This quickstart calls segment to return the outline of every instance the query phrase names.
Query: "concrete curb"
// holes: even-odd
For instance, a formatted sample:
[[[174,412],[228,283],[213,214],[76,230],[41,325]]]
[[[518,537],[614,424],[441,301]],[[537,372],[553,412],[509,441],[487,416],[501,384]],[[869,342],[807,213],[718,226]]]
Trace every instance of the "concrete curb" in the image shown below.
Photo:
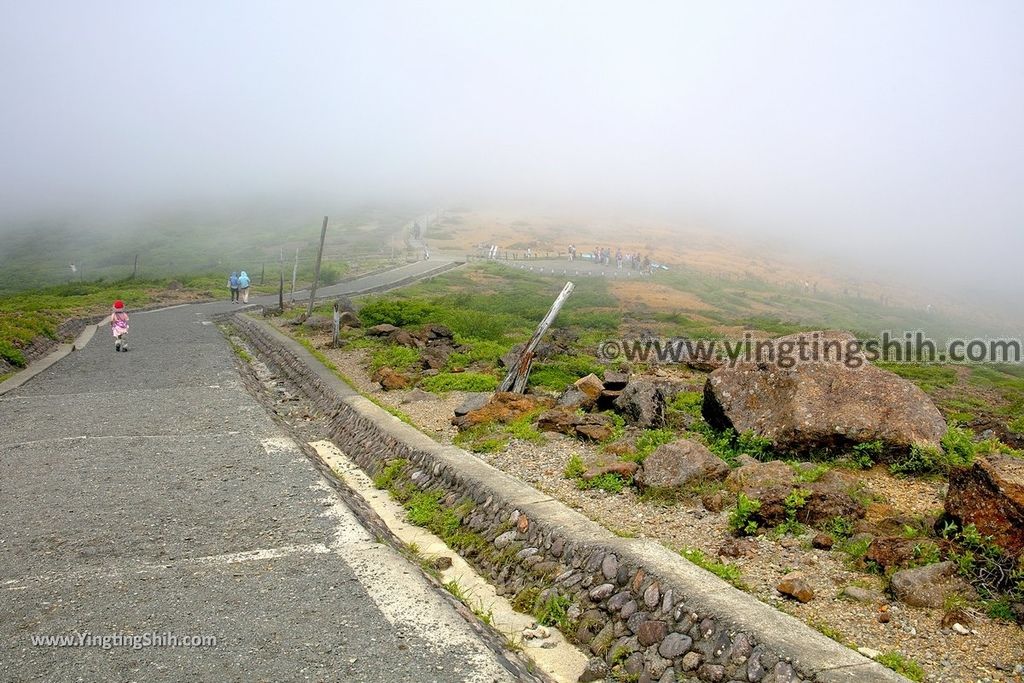
[[[448,491],[447,503],[473,500],[474,512],[464,523],[495,543],[498,532],[524,546],[518,561],[501,567],[499,579],[513,591],[531,586],[577,595],[574,603],[605,620],[619,647],[630,647],[644,671],[663,672],[649,681],[669,676],[664,668],[700,680],[727,680],[726,676],[754,681],[878,682],[907,680],[889,669],[837,643],[793,617],[772,608],[650,540],[620,538],[566,506],[458,448],[440,444],[355,392],[302,346],[264,322],[236,314],[232,322],[241,333],[333,418],[332,440],[371,474],[398,457],[411,462],[411,482],[421,489]],[[608,599],[615,592],[619,604],[633,596],[645,621],[661,624],[691,644],[685,649],[699,654],[703,665],[685,668],[683,652],[667,660],[659,654],[658,643],[637,642],[638,619],[621,619]],[[539,578],[530,569],[552,564],[564,571]],[[754,659],[768,663],[773,669],[754,675]],[[500,570],[492,566],[492,577]]]

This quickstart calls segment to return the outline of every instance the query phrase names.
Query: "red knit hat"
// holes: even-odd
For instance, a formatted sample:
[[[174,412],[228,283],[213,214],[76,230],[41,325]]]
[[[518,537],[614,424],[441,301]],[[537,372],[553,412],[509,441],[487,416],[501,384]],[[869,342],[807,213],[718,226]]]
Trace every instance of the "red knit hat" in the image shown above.
[[[124,304],[122,300],[116,300],[113,305],[115,309],[122,309],[124,308]]]

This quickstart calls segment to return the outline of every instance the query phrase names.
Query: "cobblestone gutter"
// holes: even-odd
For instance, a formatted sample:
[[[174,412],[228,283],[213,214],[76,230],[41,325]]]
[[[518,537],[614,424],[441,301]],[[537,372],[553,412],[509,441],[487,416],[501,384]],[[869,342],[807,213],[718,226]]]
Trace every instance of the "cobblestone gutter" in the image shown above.
[[[464,450],[438,443],[355,392],[301,346],[264,322],[237,314],[230,321],[260,355],[302,388],[333,423],[331,437],[338,446],[402,500],[432,494],[445,514],[441,536],[519,606],[557,612],[564,634],[631,681],[741,681],[771,683],[794,681],[847,682],[906,681],[903,677],[833,641],[798,620],[764,604],[658,544],[647,540],[620,538],[548,496],[495,469]],[[593,675],[602,669],[594,662]]]

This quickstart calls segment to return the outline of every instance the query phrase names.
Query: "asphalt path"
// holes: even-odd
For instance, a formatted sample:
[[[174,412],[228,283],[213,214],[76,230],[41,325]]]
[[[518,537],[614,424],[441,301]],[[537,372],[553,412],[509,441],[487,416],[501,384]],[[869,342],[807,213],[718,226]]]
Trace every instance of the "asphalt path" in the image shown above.
[[[116,353],[108,330],[101,327],[87,345],[0,398],[0,681],[510,681],[515,679],[452,607],[405,559],[367,533],[292,440],[245,391],[232,350],[211,318],[235,306],[227,302],[132,314],[129,352]],[[418,265],[325,289],[324,295],[353,293],[426,270]],[[39,644],[47,636],[63,636],[80,645]],[[216,644],[188,645],[185,637],[215,638]]]

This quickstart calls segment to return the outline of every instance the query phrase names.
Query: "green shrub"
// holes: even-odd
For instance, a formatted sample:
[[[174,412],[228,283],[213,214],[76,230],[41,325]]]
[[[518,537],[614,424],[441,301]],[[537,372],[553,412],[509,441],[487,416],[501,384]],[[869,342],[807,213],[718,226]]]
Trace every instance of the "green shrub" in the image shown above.
[[[677,394],[669,404],[669,408],[698,417],[701,416],[703,401],[703,392],[697,391],[685,391]]]
[[[408,463],[406,459],[395,459],[388,462],[377,474],[373,479],[374,486],[379,489],[389,489]]]
[[[403,346],[387,346],[376,350],[371,354],[370,369],[375,371],[383,367],[389,367],[398,371],[407,371],[418,365],[421,360],[421,353],[416,349]]]
[[[577,479],[577,487],[583,490],[590,489],[600,489],[612,493],[620,493],[629,483],[620,475],[613,473],[603,473],[589,480]]]
[[[761,507],[761,501],[749,498],[741,491],[737,497],[737,505],[730,513],[728,519],[728,527],[735,535],[753,535],[757,533],[758,528],[758,524],[755,518]]]
[[[439,393],[451,391],[488,392],[494,391],[498,384],[498,379],[491,375],[473,372],[451,373],[443,372],[436,375],[423,378],[418,385],[429,392]]]
[[[660,446],[674,441],[678,438],[677,434],[671,429],[647,429],[642,431],[636,439],[636,453],[624,457],[624,459],[635,461],[641,463],[655,450]]]
[[[568,461],[563,474],[566,479],[576,479],[581,477],[585,471],[585,466],[581,457],[577,454],[572,454]]]
[[[870,469],[882,456],[884,447],[883,442],[879,440],[875,440],[858,444],[853,447],[850,459],[855,466],[861,469]]]
[[[603,375],[603,368],[592,357],[584,356],[567,356],[563,355],[554,357],[546,361],[535,363],[531,371],[528,382],[529,386],[535,386],[550,389],[556,391],[561,391],[585,375],[594,374],[600,377]]]
[[[833,539],[837,541],[849,538],[853,533],[854,523],[847,518],[840,516],[836,516],[825,522],[822,526],[822,531],[830,535]]]
[[[538,623],[545,626],[555,626],[564,634],[572,634],[574,623],[568,616],[568,611],[572,604],[570,598],[556,594],[548,598],[534,613]]]
[[[945,474],[953,467],[969,465],[973,460],[976,448],[973,439],[973,434],[970,430],[955,426],[950,426],[941,441],[945,450],[922,444],[914,444],[908,453],[892,462],[889,467],[890,471],[895,474]]]
[[[424,323],[431,319],[435,311],[434,307],[428,302],[416,299],[378,299],[367,303],[359,310],[359,317],[363,325],[368,327],[380,324],[391,324],[397,326],[416,325]]]

